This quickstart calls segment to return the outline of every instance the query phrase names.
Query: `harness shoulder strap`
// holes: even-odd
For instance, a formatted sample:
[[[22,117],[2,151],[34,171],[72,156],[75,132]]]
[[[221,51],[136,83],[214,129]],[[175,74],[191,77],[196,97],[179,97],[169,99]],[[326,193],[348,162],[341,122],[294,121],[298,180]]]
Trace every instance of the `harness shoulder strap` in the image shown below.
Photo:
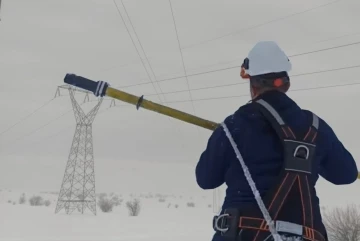
[[[262,99],[260,99],[251,103],[254,104],[258,107],[258,109],[265,117],[270,123],[273,128],[277,133],[280,139],[294,139],[296,140],[297,138],[291,128],[285,123],[283,119],[275,109],[268,103]],[[304,141],[310,140],[308,141],[313,142],[314,142],[317,135],[317,131],[319,127],[319,120],[318,116],[313,113],[312,114],[312,125],[310,126],[308,131],[303,140]]]
[[[297,183],[301,201],[303,217],[303,226],[309,227],[313,231],[313,218],[312,207],[313,207],[311,195],[312,191],[309,184],[309,177],[311,174],[312,164],[312,160],[315,153],[316,145],[315,143],[319,126],[319,119],[314,113],[312,117],[312,124],[303,138],[299,132],[294,132],[290,126],[285,123],[285,122],[278,112],[268,103],[262,99],[253,102],[275,131],[282,142],[284,150],[284,161],[283,168],[279,176],[279,181],[272,190],[269,191],[265,198],[265,202],[269,212],[274,221],[277,219],[278,215],[295,183]],[[260,230],[267,228],[265,221],[263,221],[260,226]],[[261,236],[258,231],[253,241],[260,240]]]

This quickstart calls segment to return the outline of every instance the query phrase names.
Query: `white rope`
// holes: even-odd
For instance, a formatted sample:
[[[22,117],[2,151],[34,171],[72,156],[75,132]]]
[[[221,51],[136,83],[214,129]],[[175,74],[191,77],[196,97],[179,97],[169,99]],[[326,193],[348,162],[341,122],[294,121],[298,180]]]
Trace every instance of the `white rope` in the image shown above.
[[[220,123],[223,128],[236,154],[236,156],[240,163],[244,172],[244,174],[253,193],[259,207],[268,226],[271,233],[273,237],[274,241],[282,241],[281,237],[277,232],[275,228],[274,222],[271,217],[261,197],[259,192],[256,187],[256,185],[252,178],[248,168],[245,163],[239,150],[232,136],[225,123]]]

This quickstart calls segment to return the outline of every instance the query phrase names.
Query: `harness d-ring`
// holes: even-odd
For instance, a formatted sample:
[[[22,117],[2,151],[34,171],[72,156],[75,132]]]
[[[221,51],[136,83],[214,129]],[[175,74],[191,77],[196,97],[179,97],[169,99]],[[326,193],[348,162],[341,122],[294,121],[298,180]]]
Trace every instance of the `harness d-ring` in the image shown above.
[[[215,224],[215,228],[217,231],[224,232],[228,231],[229,228],[220,228],[218,224],[219,220],[225,218],[223,217],[227,217],[230,215],[226,213],[224,214],[222,214],[217,217],[214,226]]]
[[[297,157],[297,154],[300,148],[304,148],[306,151],[306,161],[309,157],[309,155],[310,151],[308,147],[304,145],[298,145],[295,150],[294,153],[294,155],[292,156]]]

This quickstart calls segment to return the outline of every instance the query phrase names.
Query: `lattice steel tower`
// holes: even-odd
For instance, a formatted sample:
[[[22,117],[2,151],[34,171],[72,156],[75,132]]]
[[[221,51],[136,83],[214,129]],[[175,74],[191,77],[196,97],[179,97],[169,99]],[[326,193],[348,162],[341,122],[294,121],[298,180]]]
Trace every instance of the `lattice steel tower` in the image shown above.
[[[76,127],[71,148],[62,183],[55,212],[56,213],[64,209],[67,214],[70,214],[76,210],[83,213],[88,209],[96,216],[96,204],[95,181],[94,158],[93,151],[92,128],[92,124],[103,100],[101,97],[94,108],[86,115],[75,98],[74,93],[75,90],[71,87],[66,87],[62,86],[58,88],[65,88],[69,90],[71,100],[76,122]]]

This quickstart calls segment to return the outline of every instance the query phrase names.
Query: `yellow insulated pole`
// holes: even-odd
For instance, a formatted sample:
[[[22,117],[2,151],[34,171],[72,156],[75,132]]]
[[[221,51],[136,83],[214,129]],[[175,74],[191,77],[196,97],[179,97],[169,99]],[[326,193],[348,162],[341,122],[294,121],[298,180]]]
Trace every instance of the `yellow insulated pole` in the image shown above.
[[[162,105],[143,99],[143,96],[139,97],[111,87],[105,82],[97,82],[87,79],[83,77],[72,74],[67,74],[64,79],[64,82],[71,85],[79,87],[92,92],[97,96],[108,96],[130,104],[136,105],[136,108],[139,109],[140,107],[172,117],[183,121],[189,123],[214,131],[219,125],[219,124],[178,110]],[[357,178],[360,179],[360,173],[359,171]]]
[[[106,91],[106,96],[108,96],[137,106],[137,108],[141,107],[149,110],[163,114],[195,125],[211,130],[215,130],[219,124],[208,120],[204,119],[198,117],[178,110],[159,104],[143,99],[143,97],[138,97],[128,93],[109,87],[108,87]]]

